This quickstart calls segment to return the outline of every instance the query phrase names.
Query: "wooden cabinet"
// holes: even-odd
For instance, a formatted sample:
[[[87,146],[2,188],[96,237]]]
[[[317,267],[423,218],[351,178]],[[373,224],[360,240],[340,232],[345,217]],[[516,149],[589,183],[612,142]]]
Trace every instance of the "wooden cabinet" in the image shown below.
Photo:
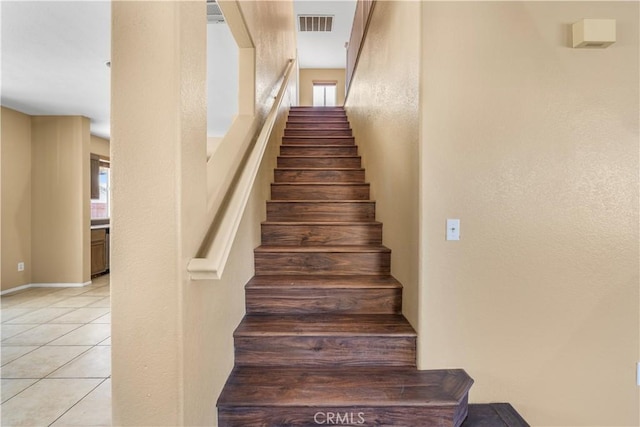
[[[109,268],[109,228],[91,229],[91,274],[92,276],[107,272]]]

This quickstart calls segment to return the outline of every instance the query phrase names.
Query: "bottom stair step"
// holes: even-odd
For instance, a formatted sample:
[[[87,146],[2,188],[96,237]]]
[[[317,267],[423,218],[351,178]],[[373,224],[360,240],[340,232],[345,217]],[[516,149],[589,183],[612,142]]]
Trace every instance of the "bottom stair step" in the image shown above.
[[[410,368],[345,368],[319,369],[244,367],[236,367],[232,372],[218,401],[219,427],[248,426],[304,426],[330,424],[376,426],[415,426],[456,427],[461,425],[467,415],[468,393],[473,381],[463,370],[444,370],[420,371]]]
[[[246,315],[234,333],[236,366],[307,366],[311,367],[332,366],[380,366],[411,367],[415,366],[415,352],[416,332],[402,315],[390,314],[357,315],[339,314],[308,314],[306,315]]]

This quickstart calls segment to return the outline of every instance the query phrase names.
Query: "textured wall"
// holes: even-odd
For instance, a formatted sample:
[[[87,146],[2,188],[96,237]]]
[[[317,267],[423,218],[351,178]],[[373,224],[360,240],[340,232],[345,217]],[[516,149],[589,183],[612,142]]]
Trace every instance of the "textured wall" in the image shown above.
[[[419,138],[418,99],[420,13],[420,2],[377,2],[369,29],[347,99],[346,106],[366,172],[367,181],[371,183],[371,194],[376,203],[376,218],[383,223],[383,242],[392,250],[391,273],[404,284],[403,312],[414,327],[418,327],[418,142]]]
[[[511,401],[533,426],[638,426],[639,397],[634,368],[639,355],[638,252],[638,15],[638,2],[424,2],[423,7],[422,62],[421,209],[421,364],[425,367],[464,367],[476,381],[471,393],[473,402]],[[606,50],[570,49],[570,24],[586,17],[617,19],[618,42]],[[461,218],[461,242],[444,241],[445,218]]]
[[[77,116],[35,116],[31,118],[32,126],[31,134],[32,140],[31,156],[32,178],[32,213],[31,217],[32,239],[32,283],[50,283],[81,284],[90,281],[90,175],[89,171],[90,143],[89,118]]]
[[[1,203],[1,222],[2,237],[1,258],[2,262],[0,283],[2,291],[31,283],[32,262],[31,255],[31,140],[31,117],[13,110],[2,107],[1,116],[1,141],[2,161],[0,182],[2,187],[0,191]],[[17,271],[18,262],[25,262],[25,269],[22,273]]]
[[[300,105],[305,106],[313,106],[313,81],[336,81],[336,105],[343,105],[345,100],[345,69],[299,69],[299,83]]]
[[[185,312],[184,295],[188,282],[185,265],[197,249],[206,201],[205,187],[206,127],[206,35],[205,2],[112,2],[112,104],[111,125],[112,183],[111,256],[113,424],[121,426],[175,426],[184,424],[184,330],[199,321]]]
[[[114,2],[112,39],[112,175],[113,179],[112,254],[113,425],[216,425],[216,399],[233,365],[233,333],[244,312],[244,285],[253,274],[253,248],[259,244],[260,221],[264,218],[276,147],[270,148],[248,205],[222,279],[214,282],[190,282],[186,269],[189,260],[196,255],[208,224],[203,224],[206,205],[206,159],[205,46],[206,34],[205,2]],[[240,5],[255,44],[257,109],[263,119],[273,101],[273,87],[283,75],[288,59],[295,57],[292,8],[290,1],[244,2]]]
[[[93,135],[91,135],[90,140],[90,152],[110,159],[110,144],[109,140]]]

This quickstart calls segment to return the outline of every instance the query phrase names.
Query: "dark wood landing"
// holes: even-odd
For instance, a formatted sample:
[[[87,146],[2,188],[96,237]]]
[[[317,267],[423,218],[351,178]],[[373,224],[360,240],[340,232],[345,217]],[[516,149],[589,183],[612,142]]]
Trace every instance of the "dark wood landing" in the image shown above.
[[[490,404],[469,404],[468,416],[461,427],[529,427],[529,425],[516,411],[509,403],[494,403]]]
[[[473,381],[463,370],[447,370],[417,371],[411,368],[395,368],[383,367],[314,369],[247,367],[235,367],[218,402],[220,426],[307,426],[318,425],[317,420],[326,421],[327,413],[340,414],[342,420],[347,419],[342,425],[395,426],[419,427],[428,426],[460,426],[466,415],[466,398]],[[355,420],[351,424],[352,413]]]

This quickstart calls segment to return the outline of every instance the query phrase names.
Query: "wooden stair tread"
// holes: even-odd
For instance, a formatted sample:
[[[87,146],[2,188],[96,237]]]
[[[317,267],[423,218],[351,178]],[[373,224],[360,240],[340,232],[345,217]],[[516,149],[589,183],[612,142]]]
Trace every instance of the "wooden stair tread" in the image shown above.
[[[402,289],[401,283],[391,276],[363,276],[359,275],[349,276],[321,275],[309,276],[281,275],[283,276],[254,276],[245,286],[246,289],[277,289],[281,288],[296,289]]]
[[[350,139],[354,139],[355,141],[355,137],[351,136],[342,136],[330,135],[326,136],[310,135],[291,137],[285,135],[283,136],[284,140],[291,139],[300,139],[302,138],[308,140],[338,140],[347,138]]]
[[[371,407],[375,406],[434,407],[458,405],[464,398],[474,381],[461,369],[420,371],[414,368],[392,367],[305,368],[271,367],[236,367],[232,372],[218,401],[218,406],[282,406]]]
[[[328,204],[335,203],[333,204],[348,203],[376,203],[372,200],[361,200],[357,199],[345,200],[332,200],[304,199],[299,199],[297,200],[268,200],[267,203],[275,203],[273,204],[281,203],[285,204],[290,203],[298,203],[302,204],[306,203],[315,204]]]
[[[391,253],[391,249],[381,245],[351,245],[329,246],[296,246],[262,245],[254,249],[254,253],[285,253],[289,252],[308,253]]]
[[[249,336],[321,336],[364,337],[379,336],[416,337],[416,332],[404,317],[398,314],[322,314],[288,315],[268,315],[264,314],[246,315],[234,333],[234,337]]]
[[[307,186],[311,185],[324,186],[340,186],[344,187],[351,186],[369,186],[369,183],[351,182],[333,182],[322,181],[318,182],[275,182],[270,185],[275,186]]]
[[[364,168],[346,168],[342,167],[342,168],[338,167],[334,168],[326,167],[278,167],[274,170],[283,171],[364,171]]]
[[[383,223],[376,221],[263,221],[262,224],[273,225],[281,225],[300,226],[311,225],[309,226],[317,225],[322,226],[326,225],[333,226],[339,226],[362,225],[379,225]]]
[[[291,159],[304,158],[302,159],[311,158],[359,158],[362,156],[358,155],[281,155],[277,157]]]

